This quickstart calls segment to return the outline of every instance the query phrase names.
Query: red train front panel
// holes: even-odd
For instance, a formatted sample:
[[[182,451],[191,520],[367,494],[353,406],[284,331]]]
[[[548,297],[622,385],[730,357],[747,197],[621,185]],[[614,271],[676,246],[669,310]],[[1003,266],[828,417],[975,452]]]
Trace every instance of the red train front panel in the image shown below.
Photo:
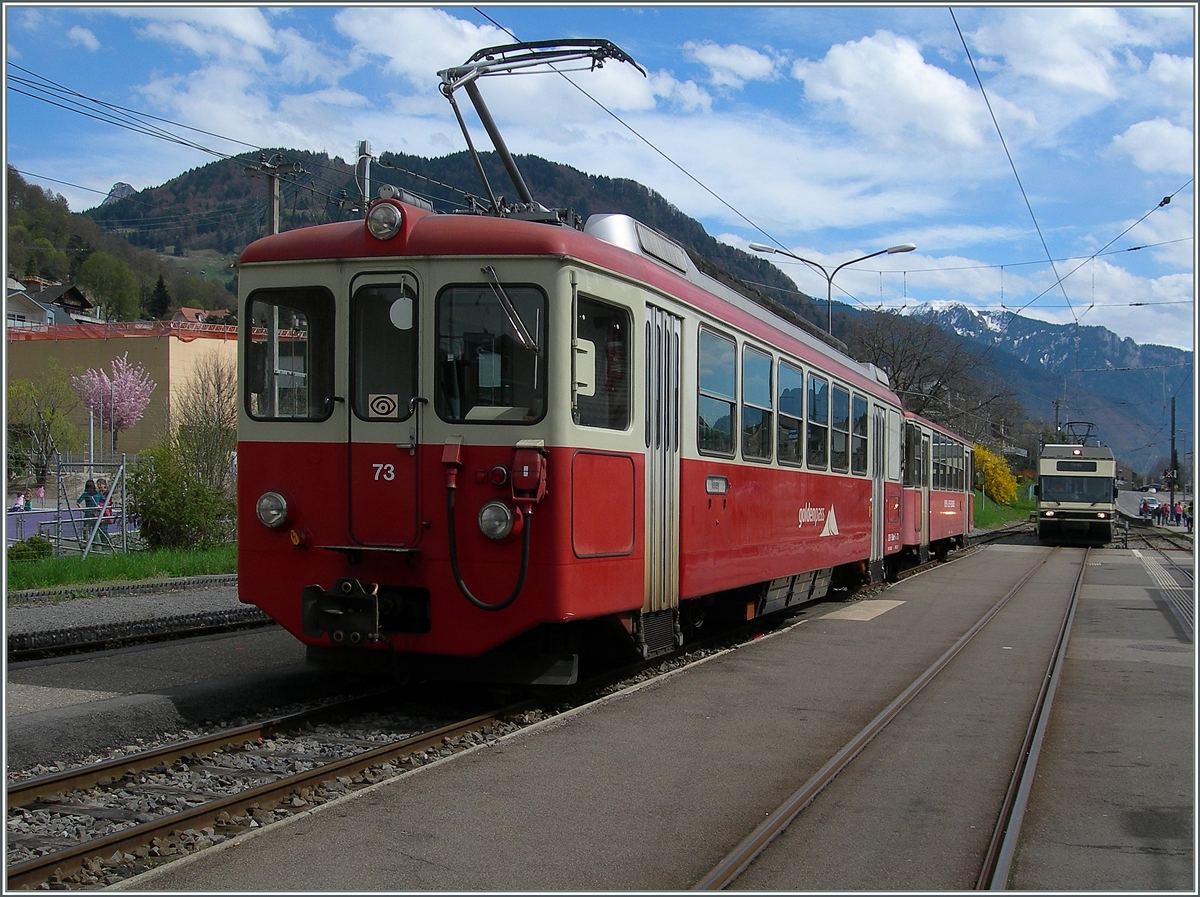
[[[568,621],[637,610],[642,607],[644,529],[642,508],[643,458],[639,455],[558,448],[547,451],[548,490],[522,524],[531,528],[531,559],[525,585],[511,606],[499,614],[473,607],[461,593],[451,573],[447,533],[447,475],[442,446],[421,446],[416,453],[420,500],[417,541],[405,542],[411,529],[407,508],[395,515],[382,511],[368,529],[382,546],[356,546],[349,536],[351,513],[346,494],[347,447],[333,443],[286,444],[243,442],[239,445],[239,591],[307,644],[331,645],[330,633],[315,637],[304,632],[301,595],[308,585],[329,589],[340,579],[351,579],[412,600],[398,625],[413,630],[388,636],[396,651],[474,657],[542,623]],[[465,585],[480,601],[496,605],[510,594],[520,572],[521,538],[517,532],[499,544],[483,536],[476,521],[481,507],[494,498],[512,504],[511,484],[495,485],[491,473],[498,467],[511,470],[514,448],[463,445],[454,499],[459,567]],[[267,529],[256,517],[255,502],[267,490],[281,491],[289,501],[290,519],[280,529]],[[372,450],[396,453],[396,446],[357,446],[353,450],[366,459]],[[355,513],[355,526],[362,529],[364,516]],[[427,607],[425,625],[421,621],[420,603]]]

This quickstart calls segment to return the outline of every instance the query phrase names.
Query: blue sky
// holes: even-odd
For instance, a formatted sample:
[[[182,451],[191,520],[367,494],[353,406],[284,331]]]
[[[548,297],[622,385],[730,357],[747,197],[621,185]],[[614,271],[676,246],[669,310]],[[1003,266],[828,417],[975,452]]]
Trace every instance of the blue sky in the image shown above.
[[[617,43],[648,72],[617,63],[571,76],[601,107],[554,74],[485,79],[481,88],[512,152],[537,154],[589,173],[637,179],[733,246],[772,242],[828,267],[902,242],[918,249],[846,267],[835,278],[834,297],[859,306],[914,309],[924,303],[961,302],[984,310],[1007,308],[1041,320],[1104,326],[1140,342],[1192,348],[1194,329],[1195,7],[960,7],[732,6],[323,7],[51,6],[5,4],[6,78],[29,76],[14,64],[80,93],[256,146],[286,146],[353,158],[358,140],[369,140],[373,150],[440,156],[466,148],[447,101],[438,93],[438,70],[462,63],[479,48],[519,40],[600,37]],[[105,192],[117,181],[148,188],[214,159],[204,152],[117,128],[16,93],[11,79],[6,89],[6,160],[83,211],[103,196],[46,178]],[[809,294],[824,297],[827,282],[804,265],[772,257]],[[204,136],[205,146],[235,155],[247,146]],[[476,145],[488,143],[464,100]]]

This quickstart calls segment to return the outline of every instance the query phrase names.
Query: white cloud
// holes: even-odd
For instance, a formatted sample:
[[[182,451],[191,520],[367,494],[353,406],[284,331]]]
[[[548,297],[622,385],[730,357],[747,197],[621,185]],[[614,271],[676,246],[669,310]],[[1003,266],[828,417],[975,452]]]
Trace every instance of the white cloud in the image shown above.
[[[356,54],[386,58],[385,71],[405,78],[421,91],[436,91],[438,84],[436,71],[463,64],[479,48],[511,43],[509,36],[492,26],[477,26],[439,10],[428,8],[371,8],[347,8],[334,15],[334,25],[340,33],[354,41]]]
[[[248,7],[166,7],[151,8],[114,8],[106,10],[112,14],[149,22],[145,29],[146,36],[175,43],[200,55],[222,58],[229,56],[242,57],[246,55],[245,47],[260,50],[273,50],[276,45],[275,32],[260,10]]]
[[[1155,53],[1148,68],[1147,78],[1154,83],[1148,89],[1155,91],[1155,98],[1165,106],[1177,110],[1180,123],[1191,122],[1196,82],[1195,62],[1193,57],[1184,57],[1161,53]]]
[[[774,80],[777,76],[777,69],[782,60],[773,58],[750,48],[737,44],[722,46],[708,41],[700,42],[688,41],[683,46],[685,55],[709,68],[711,81],[715,86],[741,89],[748,80]]]
[[[1195,328],[1192,274],[1176,274],[1153,278],[1140,277],[1122,268],[1097,260],[1094,291],[1085,300],[1076,292],[1071,292],[1073,311],[1065,308],[1039,308],[1037,303],[1022,313],[1029,317],[1061,324],[1073,324],[1077,315],[1082,325],[1103,326],[1124,337],[1130,337],[1140,344],[1168,345],[1191,351],[1194,347]]]
[[[924,62],[919,47],[911,40],[882,31],[868,37],[832,47],[821,62],[797,61],[791,70],[794,77],[804,83],[806,98],[812,102],[841,105],[849,122],[860,132],[893,146],[909,140],[933,140],[949,148],[973,150],[984,145],[984,135],[992,127],[979,93],[941,68]]]
[[[654,96],[661,97],[678,110],[685,113],[698,112],[709,113],[712,108],[712,97],[692,80],[680,82],[666,72],[658,72],[649,74],[650,86]]]
[[[1004,58],[1011,74],[1032,79],[1056,90],[1096,95],[1110,101],[1118,96],[1118,89],[1114,77],[1125,64],[1115,51],[1119,48],[1145,45],[1150,38],[1128,22],[1117,9],[1092,7],[1049,8],[1033,10],[1011,10],[1000,13],[993,23],[984,25],[973,34],[971,43],[978,52]]]
[[[1113,153],[1129,157],[1140,170],[1150,173],[1164,173],[1187,174],[1192,172],[1195,159],[1195,150],[1192,131],[1188,128],[1180,127],[1160,118],[1136,123],[1112,139],[1111,148]]]
[[[90,51],[94,52],[100,48],[100,42],[90,30],[77,26],[73,26],[67,33],[68,40],[73,44],[81,46]]]

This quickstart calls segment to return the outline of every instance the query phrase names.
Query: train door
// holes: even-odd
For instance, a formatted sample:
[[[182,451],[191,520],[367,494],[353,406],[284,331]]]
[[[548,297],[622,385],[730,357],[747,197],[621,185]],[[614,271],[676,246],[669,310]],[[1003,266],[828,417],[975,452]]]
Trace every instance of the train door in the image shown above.
[[[930,434],[922,429],[920,433],[921,444],[921,454],[919,460],[920,478],[918,518],[919,534],[919,559],[923,563],[929,560],[930,496],[930,489],[932,477],[931,466],[932,462]]]
[[[420,536],[418,472],[419,421],[423,403],[418,386],[418,311],[416,281],[409,274],[373,275],[356,278],[351,286],[350,319],[348,446],[349,487],[348,506],[350,536],[359,544],[411,548]]]
[[[645,550],[643,618],[645,625],[643,636],[650,652],[672,648],[678,628],[674,612],[679,602],[679,472],[680,468],[679,399],[681,318],[653,306],[647,306],[645,332],[646,372],[645,415]]]
[[[883,580],[884,568],[885,534],[887,515],[884,486],[886,463],[886,410],[879,405],[873,405],[871,456],[872,497],[871,501],[872,515],[871,519],[872,527],[870,565],[871,580],[878,581]]]

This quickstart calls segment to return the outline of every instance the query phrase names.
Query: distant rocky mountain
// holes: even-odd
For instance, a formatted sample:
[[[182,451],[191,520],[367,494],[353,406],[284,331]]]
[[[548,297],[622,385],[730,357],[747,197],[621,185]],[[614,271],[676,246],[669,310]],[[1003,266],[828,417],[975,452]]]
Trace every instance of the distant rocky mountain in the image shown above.
[[[127,183],[121,182],[117,182],[113,186],[104,200],[100,205],[107,206],[133,195],[137,192],[133,186]]]
[[[1087,420],[1096,424],[1099,437],[1136,470],[1143,471],[1170,451],[1170,398],[1175,395],[1177,434],[1177,442],[1190,451],[1194,429],[1193,404],[1193,353],[1171,347],[1139,344],[1130,338],[1122,338],[1104,327],[1049,324],[1008,312],[977,311],[961,304],[938,309],[924,309],[919,315],[979,346],[1005,381],[1014,389],[1030,416],[1048,421]]]
[[[1137,471],[1144,471],[1168,450],[1170,434],[1164,405],[1171,395],[1177,396],[1177,428],[1185,433],[1193,430],[1191,353],[1159,346],[1142,346],[1102,328],[1051,325],[1006,313],[980,313],[961,305],[924,313],[928,320],[969,342],[987,355],[997,377],[1011,386],[1030,416],[1051,422],[1083,419],[1096,423],[1100,438]],[[100,225],[135,244],[163,252],[212,249],[231,256],[267,232],[264,165],[275,165],[282,173],[281,226],[283,230],[360,216],[353,166],[338,157],[286,149],[270,149],[243,159],[222,160],[188,171],[162,185],[119,198],[118,184],[105,202],[86,213]],[[801,293],[790,279],[768,261],[717,241],[663,197],[634,180],[596,176],[539,157],[518,155],[515,159],[534,198],[549,208],[572,209],[582,220],[597,212],[627,213],[668,235],[739,280],[762,291],[820,329],[826,326],[826,304]],[[463,210],[484,192],[471,158],[466,151],[432,159],[384,151],[370,168],[372,192],[385,182],[425,197],[440,211]],[[480,160],[495,193],[515,198],[497,155],[483,152]],[[835,334],[843,316],[861,312],[835,303]]]

